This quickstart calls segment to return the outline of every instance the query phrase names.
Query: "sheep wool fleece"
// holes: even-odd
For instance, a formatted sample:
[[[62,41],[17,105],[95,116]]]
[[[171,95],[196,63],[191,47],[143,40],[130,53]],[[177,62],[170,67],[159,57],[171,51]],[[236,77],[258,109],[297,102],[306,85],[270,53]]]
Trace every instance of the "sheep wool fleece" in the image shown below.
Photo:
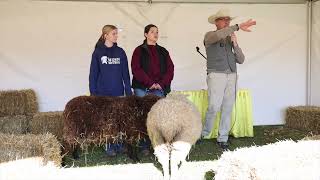
[[[192,145],[197,141],[201,134],[202,126],[201,117],[199,112],[193,103],[186,98],[185,95],[171,93],[165,98],[161,99],[153,105],[148,115],[147,122],[147,129],[149,137],[152,143],[153,147],[155,147],[162,144],[175,142],[180,141],[186,142]]]

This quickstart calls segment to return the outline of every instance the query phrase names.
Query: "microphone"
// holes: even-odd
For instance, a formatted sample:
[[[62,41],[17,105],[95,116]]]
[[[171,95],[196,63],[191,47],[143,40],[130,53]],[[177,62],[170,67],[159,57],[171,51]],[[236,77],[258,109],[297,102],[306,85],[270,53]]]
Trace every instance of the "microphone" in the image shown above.
[[[207,58],[200,52],[200,48],[197,46],[196,45],[196,50],[203,58],[207,60]]]

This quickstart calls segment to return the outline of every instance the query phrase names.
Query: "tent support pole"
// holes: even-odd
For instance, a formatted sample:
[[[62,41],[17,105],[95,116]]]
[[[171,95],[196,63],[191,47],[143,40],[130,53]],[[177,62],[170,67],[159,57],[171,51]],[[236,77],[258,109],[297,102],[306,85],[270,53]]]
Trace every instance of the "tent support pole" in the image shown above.
[[[308,17],[307,24],[308,22],[307,27],[307,63],[307,92],[306,97],[307,95],[306,101],[306,105],[311,105],[312,103],[311,94],[312,96],[311,85],[311,45],[312,27],[312,1],[308,1],[307,6],[308,6],[307,13],[307,19]]]

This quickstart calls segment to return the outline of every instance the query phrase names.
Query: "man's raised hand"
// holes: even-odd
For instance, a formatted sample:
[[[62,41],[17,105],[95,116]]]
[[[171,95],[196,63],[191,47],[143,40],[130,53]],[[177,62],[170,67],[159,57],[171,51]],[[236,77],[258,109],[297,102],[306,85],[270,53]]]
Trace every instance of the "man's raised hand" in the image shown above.
[[[251,19],[249,19],[249,20],[240,24],[239,27],[240,29],[247,32],[251,32],[252,31],[248,28],[254,25],[256,25],[256,21]]]

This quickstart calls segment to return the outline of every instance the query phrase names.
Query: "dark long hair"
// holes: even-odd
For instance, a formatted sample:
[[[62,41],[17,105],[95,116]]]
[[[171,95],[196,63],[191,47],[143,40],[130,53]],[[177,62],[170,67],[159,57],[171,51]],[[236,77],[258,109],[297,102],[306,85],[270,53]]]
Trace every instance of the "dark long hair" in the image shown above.
[[[157,26],[153,24],[148,24],[150,25],[145,26],[144,30],[144,34],[149,32],[152,27],[154,27],[158,29],[158,27]],[[145,38],[146,40],[146,37]]]

